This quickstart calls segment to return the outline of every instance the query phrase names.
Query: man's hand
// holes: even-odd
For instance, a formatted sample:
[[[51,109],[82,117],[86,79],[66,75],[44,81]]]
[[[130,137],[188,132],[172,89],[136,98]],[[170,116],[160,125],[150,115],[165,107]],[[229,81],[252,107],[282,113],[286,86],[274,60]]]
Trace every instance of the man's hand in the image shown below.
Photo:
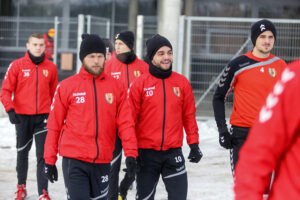
[[[19,124],[20,122],[20,120],[14,109],[10,109],[7,113],[8,113],[9,119],[12,124]]]
[[[191,161],[189,162],[198,163],[200,161],[203,155],[200,149],[198,144],[195,143],[195,144],[188,145],[190,146],[190,152],[188,158]]]
[[[223,132],[220,132],[219,135],[219,142],[221,146],[227,149],[231,149],[233,148],[231,138],[230,132],[229,134],[228,130],[227,130]]]
[[[127,157],[125,161],[127,169],[127,173],[129,177],[130,178],[135,177],[135,176],[137,169],[137,163],[135,158],[133,157],[129,157],[131,156]]]
[[[57,169],[55,165],[50,165],[45,163],[44,170],[44,172],[48,180],[52,183],[53,183],[53,182],[58,180],[58,174]]]

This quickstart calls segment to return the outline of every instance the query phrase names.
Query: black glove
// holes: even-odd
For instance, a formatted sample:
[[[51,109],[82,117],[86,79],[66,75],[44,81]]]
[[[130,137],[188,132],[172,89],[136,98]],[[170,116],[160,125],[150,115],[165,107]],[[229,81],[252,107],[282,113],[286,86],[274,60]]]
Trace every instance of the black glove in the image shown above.
[[[227,149],[231,149],[233,148],[231,138],[230,132],[229,134],[228,130],[227,130],[223,132],[220,132],[219,135],[219,142],[221,146]]]
[[[200,149],[198,144],[195,143],[195,144],[188,145],[190,146],[190,152],[188,158],[191,161],[189,162],[198,163],[200,161],[203,155]]]
[[[57,169],[55,165],[50,165],[45,163],[44,169],[44,173],[45,173],[47,179],[52,183],[53,183],[53,182],[58,180],[58,174]]]
[[[8,113],[9,119],[12,124],[19,124],[20,122],[20,120],[14,109],[10,109],[7,113]]]
[[[125,161],[127,169],[127,173],[129,178],[135,177],[135,176],[137,169],[137,163],[135,158],[133,157],[127,157]]]

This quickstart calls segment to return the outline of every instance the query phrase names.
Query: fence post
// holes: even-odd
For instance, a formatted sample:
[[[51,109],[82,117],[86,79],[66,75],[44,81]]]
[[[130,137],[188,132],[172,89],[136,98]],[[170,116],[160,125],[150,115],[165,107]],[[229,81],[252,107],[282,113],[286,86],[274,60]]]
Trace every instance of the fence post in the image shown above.
[[[54,37],[54,50],[53,61],[57,67],[57,60],[58,46],[57,47],[58,43],[58,31],[59,33],[58,29],[59,19],[58,21],[58,16],[55,16],[54,19],[54,28],[55,32]]]
[[[184,28],[185,16],[181,16],[179,17],[179,21],[178,38],[178,44],[177,49],[178,47],[177,54],[177,68],[179,73],[181,74],[185,73],[183,72],[183,68],[184,52],[183,54],[184,46],[184,42],[185,30]]]
[[[87,16],[87,33],[90,34],[91,32],[91,15],[87,15],[86,18]]]
[[[187,42],[186,46],[187,44],[185,51],[186,49],[186,59],[185,74],[186,78],[190,81],[190,68],[191,68],[190,64],[191,58],[190,59],[191,52],[190,54],[191,50],[191,27],[192,29],[191,24],[191,20],[188,16],[187,21],[187,34],[186,36]]]
[[[106,25],[106,38],[110,38],[110,20],[107,20]]]
[[[137,18],[137,22],[136,39],[136,54],[141,60],[143,56],[143,38],[144,22],[144,16],[142,15],[138,15]]]
[[[83,14],[79,14],[78,17],[78,23],[77,40],[77,54],[76,69],[76,73],[78,73],[80,69],[81,65],[81,62],[79,57],[79,53],[81,41],[82,41],[81,36],[84,32],[84,16]]]

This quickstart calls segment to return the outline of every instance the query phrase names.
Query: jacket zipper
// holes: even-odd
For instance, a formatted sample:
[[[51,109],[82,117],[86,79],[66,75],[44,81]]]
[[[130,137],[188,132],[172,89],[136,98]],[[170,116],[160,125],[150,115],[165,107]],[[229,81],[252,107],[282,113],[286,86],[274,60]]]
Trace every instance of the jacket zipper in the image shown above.
[[[38,114],[38,65],[36,65],[36,114]]]
[[[95,97],[95,105],[96,121],[96,135],[95,139],[97,150],[97,154],[93,162],[94,164],[96,160],[99,156],[99,152],[98,139],[98,111],[97,98],[97,94],[95,81],[95,77],[93,77],[93,82]]]
[[[164,138],[165,128],[165,123],[166,107],[166,99],[165,84],[164,79],[162,79],[163,85],[164,101],[164,106],[163,115],[163,119],[162,134],[162,139],[161,148],[161,152],[163,149]]]
[[[130,86],[129,79],[129,68],[127,63],[127,78],[128,88],[127,88],[128,90]]]

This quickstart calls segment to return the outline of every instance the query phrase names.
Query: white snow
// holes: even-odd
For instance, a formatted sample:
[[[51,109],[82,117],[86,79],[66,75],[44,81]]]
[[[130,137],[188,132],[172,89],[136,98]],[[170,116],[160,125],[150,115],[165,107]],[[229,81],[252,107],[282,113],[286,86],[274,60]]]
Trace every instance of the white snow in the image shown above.
[[[186,165],[188,176],[188,200],[229,200],[233,199],[233,193],[232,189],[233,185],[233,180],[230,167],[229,158],[229,152],[219,146],[217,129],[213,119],[209,119],[204,121],[198,121],[200,137],[200,147],[204,155],[201,161],[197,164],[191,163],[186,160]],[[7,117],[1,117],[0,122],[0,200],[14,199],[16,190],[17,181],[16,168],[15,127],[11,125]],[[27,188],[28,196],[25,200],[37,200],[38,198],[36,180],[36,166],[35,147],[33,143],[29,158],[29,169],[27,181]],[[53,200],[61,200],[66,199],[65,190],[61,167],[61,159],[59,159],[57,163],[59,174],[59,180],[53,184],[49,182],[49,193],[52,199]],[[167,194],[161,179],[157,187],[155,199],[158,200],[167,200]],[[135,186],[129,192],[127,199],[130,200],[135,200]],[[187,158],[190,149],[184,140],[183,152],[186,158]],[[120,179],[124,176],[123,172],[120,173]],[[122,165],[122,169],[124,165],[124,155]]]

